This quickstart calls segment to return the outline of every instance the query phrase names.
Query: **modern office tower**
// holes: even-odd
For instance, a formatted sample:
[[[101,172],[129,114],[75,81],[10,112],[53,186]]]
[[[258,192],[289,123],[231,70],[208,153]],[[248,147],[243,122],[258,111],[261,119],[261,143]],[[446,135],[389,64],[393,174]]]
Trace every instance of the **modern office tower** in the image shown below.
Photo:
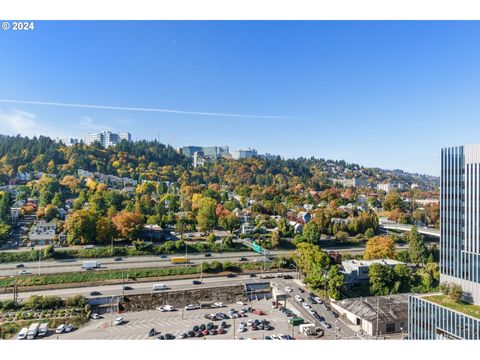
[[[89,145],[95,142],[99,142],[102,147],[106,148],[110,146],[116,145],[123,140],[131,141],[131,134],[127,132],[123,132],[119,134],[113,133],[106,130],[101,132],[95,133],[85,133],[84,140],[87,145]]]
[[[440,282],[461,285],[463,292],[463,302],[459,304],[452,301],[442,294],[432,294],[409,296],[409,339],[419,340],[424,339],[480,339],[480,158],[480,145],[466,145],[441,149],[440,213],[441,230],[440,245]]]

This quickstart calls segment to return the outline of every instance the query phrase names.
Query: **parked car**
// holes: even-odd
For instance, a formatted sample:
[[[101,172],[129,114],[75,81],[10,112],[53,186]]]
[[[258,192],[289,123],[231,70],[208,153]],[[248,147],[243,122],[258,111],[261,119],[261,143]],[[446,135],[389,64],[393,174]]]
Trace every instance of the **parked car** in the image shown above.
[[[290,292],[294,291],[291,289],[293,288],[291,288],[287,286],[286,288],[285,286],[285,291]]]
[[[55,331],[56,334],[60,334],[64,332],[65,332],[66,326],[65,324],[62,324],[58,326]]]
[[[123,317],[119,317],[115,319],[114,324],[115,325],[117,326],[123,324],[124,320],[124,318]]]
[[[305,290],[300,287],[298,287],[298,291],[301,293],[305,293]]]
[[[323,300],[322,299],[318,297],[314,297],[314,301],[315,300],[317,304],[322,304],[323,302]]]
[[[156,335],[156,331],[153,327],[152,330],[151,328],[148,334],[149,337],[152,337]]]
[[[102,318],[100,317],[102,316],[97,313],[93,313],[91,316],[92,319],[96,320]]]
[[[174,340],[175,338],[176,337],[172,334],[169,333],[165,334],[165,339],[168,340]]]
[[[294,295],[296,296],[294,297],[296,301],[301,303],[302,301],[303,303],[303,298],[302,298],[297,294],[298,295]]]
[[[190,304],[186,306],[185,305],[185,310],[189,311],[190,310],[194,310],[199,308],[199,306],[197,305]]]
[[[68,333],[74,330],[75,330],[75,328],[72,324],[68,324],[65,328],[65,332]]]

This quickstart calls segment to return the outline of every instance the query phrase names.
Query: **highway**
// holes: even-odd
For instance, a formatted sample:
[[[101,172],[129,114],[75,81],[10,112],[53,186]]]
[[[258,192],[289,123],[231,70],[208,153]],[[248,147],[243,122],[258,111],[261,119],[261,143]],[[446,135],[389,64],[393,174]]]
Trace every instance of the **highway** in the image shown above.
[[[170,280],[160,281],[162,280],[143,282],[139,283],[129,282],[127,286],[131,286],[134,290],[124,291],[125,295],[136,294],[152,293],[152,284],[163,283],[172,290],[177,290],[194,289],[204,287],[214,287],[223,285],[242,284],[247,281],[254,282],[262,281],[260,273],[257,277],[250,277],[250,275],[239,275],[233,278],[223,276],[203,278],[201,285],[193,285],[192,279]],[[115,284],[113,285],[102,285],[83,287],[57,289],[36,291],[19,292],[18,299],[26,299],[33,295],[56,296],[66,298],[75,295],[82,295],[88,298],[122,295],[123,291],[123,284]],[[13,299],[13,293],[0,294],[0,300]],[[89,296],[92,291],[98,291],[102,295],[93,296]],[[292,276],[296,273],[289,272]],[[198,279],[201,277],[199,273]]]
[[[25,269],[36,275],[41,274],[67,273],[71,272],[86,271],[81,269],[83,261],[97,261],[101,266],[101,270],[116,270],[138,268],[152,268],[172,266],[170,258],[173,256],[185,256],[185,253],[181,254],[177,254],[160,256],[142,256],[122,257],[122,261],[115,261],[115,258],[72,259],[62,260],[49,260],[37,262],[23,262],[24,268],[17,268],[17,263],[8,263],[0,264],[0,276],[11,276],[19,273],[20,269]],[[224,253],[211,253],[211,256],[206,257],[204,253],[196,253],[188,254],[189,264],[199,264],[203,262],[219,261],[224,262],[228,261],[237,262],[243,257],[251,261],[263,259],[263,255],[251,252],[226,252]],[[271,251],[270,254],[274,256],[285,256],[291,254],[291,251],[280,250],[278,251]]]
[[[22,269],[27,269],[32,275],[45,274],[68,273],[82,271],[86,271],[81,268],[83,261],[97,261],[101,266],[101,270],[113,270],[147,268],[154,268],[172,266],[170,258],[174,256],[185,256],[185,253],[158,256],[149,255],[147,256],[140,256],[122,257],[122,261],[115,261],[114,257],[104,258],[74,259],[56,260],[48,260],[37,262],[23,262],[24,268],[19,268],[15,267],[20,263],[6,263],[0,264],[0,276],[12,276],[19,273]],[[196,253],[188,254],[190,264],[198,265],[202,262],[209,262],[213,261],[226,262],[238,262],[241,258],[245,258],[249,261],[259,260],[263,259],[263,255],[248,251],[238,252],[213,253],[207,258],[204,253]],[[358,254],[364,253],[364,247],[339,247],[323,248],[325,252],[334,251],[341,253]],[[293,251],[287,250],[275,250],[270,252],[270,256],[287,256],[291,255]],[[408,244],[398,244],[396,248],[400,250],[408,249]]]

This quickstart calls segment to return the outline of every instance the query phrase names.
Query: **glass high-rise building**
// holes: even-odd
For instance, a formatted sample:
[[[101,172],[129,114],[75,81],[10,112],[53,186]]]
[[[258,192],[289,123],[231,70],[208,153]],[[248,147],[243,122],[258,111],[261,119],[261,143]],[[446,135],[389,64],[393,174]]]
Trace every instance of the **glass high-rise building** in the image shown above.
[[[460,285],[464,292],[462,304],[454,304],[441,294],[433,294],[414,296],[409,297],[409,339],[480,339],[480,187],[480,145],[465,145],[441,149],[440,211],[441,233],[440,242],[440,283],[446,282]]]

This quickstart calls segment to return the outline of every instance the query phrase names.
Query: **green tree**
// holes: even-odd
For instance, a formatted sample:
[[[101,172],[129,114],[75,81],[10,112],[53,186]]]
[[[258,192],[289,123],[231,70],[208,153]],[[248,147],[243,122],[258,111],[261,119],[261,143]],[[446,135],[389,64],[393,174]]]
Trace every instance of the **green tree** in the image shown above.
[[[369,239],[375,236],[375,232],[372,228],[368,228],[365,232],[365,234],[364,234],[367,239]]]
[[[383,202],[383,206],[384,210],[389,211],[396,209],[402,210],[404,206],[403,207],[403,202],[399,194],[395,191],[391,191],[386,195],[384,200]]]
[[[83,210],[78,210],[69,216],[65,223],[65,228],[68,232],[67,239],[68,243],[73,244],[91,244],[95,243],[96,237],[96,217],[93,213],[85,209],[81,209]]]
[[[409,248],[408,247],[409,258],[411,262],[417,264],[421,263],[425,263],[427,258],[427,250],[422,236],[418,233],[418,229],[415,225],[407,236]]]
[[[401,293],[410,292],[411,288],[414,284],[415,280],[415,275],[413,271],[409,266],[402,264],[398,264],[394,267],[395,279],[395,283],[394,288],[396,293]]]
[[[319,246],[304,242],[299,244],[294,255],[294,260],[296,265],[305,276],[304,281],[309,284],[314,288],[319,288],[324,282],[324,277],[323,272],[327,270],[330,263],[330,259],[327,253],[321,250]]]
[[[215,212],[216,208],[216,204],[215,200],[208,198],[203,198],[200,203],[197,215],[197,221],[200,231],[208,232],[214,229],[216,224],[216,214]]]
[[[395,274],[393,269],[389,266],[377,263],[373,263],[369,268],[369,289],[371,294],[377,296],[390,294],[394,284],[395,278]]]
[[[10,231],[11,231],[11,226],[1,221],[0,222],[0,243],[5,242],[8,240]]]
[[[327,287],[328,293],[330,297],[336,300],[340,299],[341,294],[340,293],[339,289],[343,286],[344,286],[344,276],[336,265],[332,265],[328,271],[327,276]]]
[[[315,244],[320,240],[322,233],[320,226],[315,222],[311,221],[304,225],[302,234],[305,240],[309,242],[310,243]]]
[[[206,242],[211,245],[215,244],[216,240],[216,236],[212,233],[208,235],[206,239]]]
[[[335,235],[336,240],[342,243],[346,242],[348,239],[348,233],[343,231],[338,231]]]

